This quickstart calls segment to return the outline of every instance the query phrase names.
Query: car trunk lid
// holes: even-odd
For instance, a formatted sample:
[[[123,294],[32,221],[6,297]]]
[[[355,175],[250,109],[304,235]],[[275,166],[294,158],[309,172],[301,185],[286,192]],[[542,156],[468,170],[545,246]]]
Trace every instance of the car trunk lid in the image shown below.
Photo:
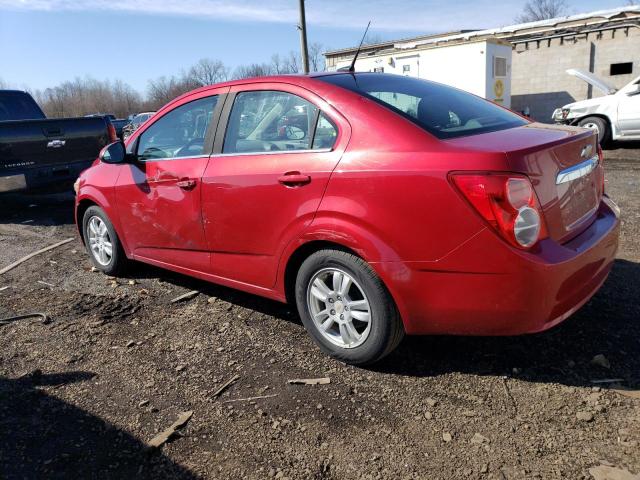
[[[598,158],[597,138],[592,131],[574,127],[533,123],[522,127],[466,137],[447,141],[460,147],[483,151],[502,152],[506,157],[506,167],[509,171],[527,175],[531,181],[541,206],[549,235],[555,240],[562,243],[567,241],[579,234],[593,221],[603,193],[602,188],[603,170]]]

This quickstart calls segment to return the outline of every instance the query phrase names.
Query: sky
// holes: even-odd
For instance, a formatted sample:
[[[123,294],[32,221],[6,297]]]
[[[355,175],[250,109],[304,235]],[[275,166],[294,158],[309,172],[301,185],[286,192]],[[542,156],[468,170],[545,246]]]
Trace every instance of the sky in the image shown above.
[[[97,79],[123,80],[143,94],[150,80],[161,76],[177,75],[203,57],[219,59],[232,69],[242,64],[269,62],[273,53],[286,54],[292,50],[299,51],[298,0],[0,0],[0,79],[14,87],[38,89],[54,86],[64,81],[87,76]],[[309,43],[318,42],[328,49],[348,47],[358,43],[368,21],[372,22],[370,35],[386,39],[400,39],[422,34],[467,29],[489,28],[510,25],[522,9],[525,1],[468,0],[443,1],[421,0],[306,0]],[[568,0],[571,14],[624,6],[625,0]]]

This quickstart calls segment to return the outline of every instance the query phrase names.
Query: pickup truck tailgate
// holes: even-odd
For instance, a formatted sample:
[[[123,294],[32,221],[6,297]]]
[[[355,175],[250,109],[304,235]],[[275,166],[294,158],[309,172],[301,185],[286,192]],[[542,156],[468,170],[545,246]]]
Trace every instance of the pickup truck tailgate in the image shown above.
[[[105,118],[70,118],[61,120],[50,119],[0,122],[0,175],[11,170],[18,169],[22,171],[47,166],[66,165],[70,163],[89,162],[94,160],[102,147],[109,142]]]

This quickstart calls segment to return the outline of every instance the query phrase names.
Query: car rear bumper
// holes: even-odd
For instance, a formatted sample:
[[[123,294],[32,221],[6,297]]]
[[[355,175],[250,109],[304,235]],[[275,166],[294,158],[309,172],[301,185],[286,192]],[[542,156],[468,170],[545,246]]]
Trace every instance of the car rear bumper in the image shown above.
[[[0,193],[46,189],[59,189],[70,188],[81,172],[92,165],[93,160],[61,165],[54,165],[35,167],[31,167],[20,172],[0,172]]]
[[[485,229],[446,257],[435,262],[397,262],[379,263],[374,266],[388,285],[398,305],[408,334],[512,335],[537,332],[550,328],[564,320],[588,301],[606,280],[614,261],[618,245],[619,226],[618,209],[612,201],[605,197],[599,208],[597,218],[589,228],[572,240],[561,245],[550,239],[542,240],[536,253],[521,251],[508,246],[489,229]]]

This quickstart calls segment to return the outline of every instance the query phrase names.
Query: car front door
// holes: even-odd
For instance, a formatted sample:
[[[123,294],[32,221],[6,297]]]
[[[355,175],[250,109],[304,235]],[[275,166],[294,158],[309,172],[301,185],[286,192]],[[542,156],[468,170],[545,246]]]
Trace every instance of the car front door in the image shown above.
[[[618,104],[618,126],[620,133],[626,136],[640,136],[640,89],[640,80],[634,84],[635,91],[634,89],[630,89],[629,93],[621,92],[617,94],[621,97]]]
[[[332,171],[336,166],[348,141],[349,124],[327,104],[304,89],[286,84],[266,84],[232,87],[226,103],[216,138],[214,152],[202,179],[203,217],[204,227],[211,252],[212,273],[218,276],[269,289],[275,284],[279,255],[289,241],[302,231],[312,220],[318,207]]]
[[[222,107],[222,95],[227,89],[187,98],[177,106],[173,106],[158,114],[153,122],[145,126],[128,146],[135,155],[135,161],[124,166],[116,184],[116,196],[120,221],[128,247],[132,250],[135,257],[195,270],[208,271],[210,256],[203,229],[201,211],[201,180],[210,156],[216,124]]]

